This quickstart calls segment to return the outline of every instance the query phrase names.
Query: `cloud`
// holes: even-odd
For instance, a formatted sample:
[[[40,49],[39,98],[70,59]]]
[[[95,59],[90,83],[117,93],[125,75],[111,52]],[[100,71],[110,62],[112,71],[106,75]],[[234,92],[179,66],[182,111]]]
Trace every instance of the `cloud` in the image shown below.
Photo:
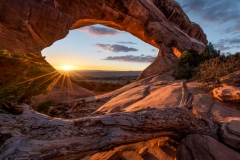
[[[220,50],[230,50],[232,48],[238,48],[240,43],[240,38],[234,37],[236,38],[232,38],[230,39],[228,38],[224,39],[220,39],[218,43],[214,44],[214,47]]]
[[[151,52],[156,52],[158,50],[154,49],[151,49]]]
[[[240,22],[239,18],[240,16],[240,12],[236,1],[232,0],[217,0],[219,1],[211,0],[188,0],[190,1],[182,0],[175,0],[182,6],[183,10],[187,13],[190,13],[194,15],[199,17],[200,16],[202,20],[209,23],[220,24],[231,24],[231,27],[226,28],[224,31],[228,33],[240,32]]]
[[[121,41],[123,42],[118,42],[116,43],[123,44],[138,44],[134,42],[125,42]]]
[[[130,51],[134,52],[137,52],[138,50],[139,49],[128,47],[123,45],[113,44],[115,45],[107,44],[102,44],[98,43],[93,46],[95,46],[107,51],[114,53],[123,52],[132,52]]]
[[[221,51],[223,51],[231,49],[231,47],[227,47],[223,44],[214,44],[214,47]]]
[[[230,48],[235,48],[240,49],[240,45],[235,45],[237,46],[233,46]]]
[[[111,56],[107,57],[104,59],[103,60],[115,61],[130,62],[137,62],[146,63],[150,63],[156,58],[155,56],[147,55],[136,56],[132,55],[127,55],[125,56]]]
[[[218,43],[221,44],[226,44],[230,45],[239,44],[240,42],[240,38],[230,38],[232,39],[227,38],[225,39],[220,39]]]
[[[79,28],[78,30],[82,32],[86,32],[90,34],[92,36],[111,36],[120,34],[123,33],[117,30],[105,27],[88,26],[87,26],[85,27]]]

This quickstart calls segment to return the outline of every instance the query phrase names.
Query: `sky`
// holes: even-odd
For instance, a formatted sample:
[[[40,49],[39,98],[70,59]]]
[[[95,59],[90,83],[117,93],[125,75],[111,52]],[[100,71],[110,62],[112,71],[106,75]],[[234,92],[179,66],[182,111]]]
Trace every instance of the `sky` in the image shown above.
[[[46,60],[57,69],[61,69],[60,66],[69,65],[74,67],[74,69],[81,70],[108,70],[131,71],[140,71],[146,68],[154,60],[158,53],[158,49],[140,40],[129,33],[117,30],[100,25],[95,25],[93,26],[88,26],[70,31],[68,35],[64,39],[57,41],[51,46],[43,50],[42,55],[46,56]],[[185,12],[189,17],[191,21],[200,25],[206,34],[209,42],[213,43],[215,48],[222,51],[220,53],[234,53],[240,51],[240,0],[220,0],[216,1],[212,0],[176,0],[182,7]]]

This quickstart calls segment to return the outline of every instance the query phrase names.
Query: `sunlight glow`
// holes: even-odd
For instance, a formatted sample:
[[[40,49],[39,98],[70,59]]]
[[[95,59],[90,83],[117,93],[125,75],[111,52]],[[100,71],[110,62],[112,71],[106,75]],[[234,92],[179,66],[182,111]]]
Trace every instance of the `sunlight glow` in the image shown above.
[[[73,66],[68,65],[65,65],[58,67],[62,70],[67,71],[74,70],[75,67]]]

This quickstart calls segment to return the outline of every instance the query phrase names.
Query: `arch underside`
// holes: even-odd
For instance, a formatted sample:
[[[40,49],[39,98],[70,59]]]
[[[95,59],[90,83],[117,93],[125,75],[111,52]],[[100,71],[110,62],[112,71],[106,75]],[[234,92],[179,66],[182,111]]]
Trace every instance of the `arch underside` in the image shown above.
[[[168,70],[173,67],[182,51],[192,49],[196,50],[200,52],[204,49],[207,43],[206,36],[200,27],[196,24],[191,22],[178,4],[173,0],[98,0],[97,2],[93,0],[83,1],[77,0],[37,0],[33,1],[29,0],[22,2],[15,0],[6,1],[0,0],[1,4],[0,10],[4,13],[0,18],[0,44],[0,48],[6,49],[10,51],[25,52],[39,52],[54,43],[54,42],[67,36],[69,30],[75,29],[86,26],[96,24],[100,24],[120,30],[128,32],[153,46],[159,48],[160,51],[154,62],[146,69],[142,73],[139,78],[140,79]]]

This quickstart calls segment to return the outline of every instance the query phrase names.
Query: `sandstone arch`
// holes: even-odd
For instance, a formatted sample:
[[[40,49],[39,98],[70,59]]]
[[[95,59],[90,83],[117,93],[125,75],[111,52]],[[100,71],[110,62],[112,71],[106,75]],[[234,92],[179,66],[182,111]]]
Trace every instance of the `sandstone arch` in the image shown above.
[[[140,75],[139,79],[163,72],[165,70],[172,68],[179,54],[174,54],[191,48],[200,51],[204,49],[207,43],[206,36],[198,25],[191,22],[184,13],[179,5],[173,0],[61,0],[26,0],[22,1],[16,0],[0,0],[0,49],[6,49],[12,52],[39,52],[56,41],[63,38],[68,34],[69,30],[93,24],[102,24],[117,29],[126,31],[146,42],[160,49],[159,54],[153,63]],[[154,137],[165,136],[181,137],[193,133],[209,135],[215,134],[216,128],[212,121],[196,118],[191,111],[185,108],[185,103],[179,107],[160,109],[149,109],[130,113],[122,112],[96,117],[85,118],[73,120],[56,119],[36,113],[31,109],[25,106],[23,114],[18,116],[1,114],[0,129],[0,158],[8,158],[16,159],[20,158],[31,159],[49,159],[71,154],[89,152],[93,153],[102,148],[111,146],[113,142],[118,145],[150,139]],[[184,96],[183,101],[188,105],[191,100],[191,96]]]
[[[92,0],[82,1],[84,0],[27,0],[23,1],[15,0],[0,0],[0,8],[1,12],[0,19],[0,48],[20,52],[39,52],[43,49],[49,46],[54,42],[65,37],[70,30],[93,24],[100,24],[128,32],[148,43],[160,49],[160,51],[154,62],[140,75],[139,79],[163,72],[165,70],[172,68],[180,52],[190,49],[194,49],[200,51],[204,49],[207,42],[206,36],[198,24],[192,23],[182,10],[178,3],[173,0]],[[174,50],[177,54],[174,56]]]

